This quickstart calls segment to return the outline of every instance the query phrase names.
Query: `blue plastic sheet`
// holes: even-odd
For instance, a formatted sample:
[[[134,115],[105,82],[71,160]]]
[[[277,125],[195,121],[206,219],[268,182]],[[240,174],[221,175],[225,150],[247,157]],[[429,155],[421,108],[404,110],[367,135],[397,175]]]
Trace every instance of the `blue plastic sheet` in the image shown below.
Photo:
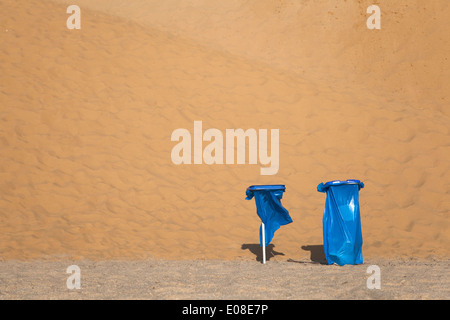
[[[275,231],[279,229],[283,225],[293,222],[288,211],[282,206],[281,201],[285,189],[285,185],[260,185],[256,186],[251,186],[246,189],[246,200],[251,200],[254,196],[257,209],[257,213],[264,225],[265,231],[265,246],[268,246],[273,238]],[[260,230],[260,243],[262,247],[262,224]]]
[[[339,265],[352,264],[363,264],[362,249],[363,238],[362,240],[359,198],[359,189],[364,188],[364,184],[358,180],[351,179],[344,181],[336,180],[325,183],[321,183],[317,186],[317,190],[327,194],[323,219],[323,229],[324,251],[328,264],[335,263]]]

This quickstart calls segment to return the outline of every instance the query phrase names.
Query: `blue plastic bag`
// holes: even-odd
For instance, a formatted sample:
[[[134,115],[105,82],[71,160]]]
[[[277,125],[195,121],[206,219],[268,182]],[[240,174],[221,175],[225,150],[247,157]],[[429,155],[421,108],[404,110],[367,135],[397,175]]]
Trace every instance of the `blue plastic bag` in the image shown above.
[[[281,204],[281,200],[285,189],[285,185],[261,185],[257,186],[251,186],[246,189],[246,200],[251,200],[254,196],[257,209],[257,213],[264,224],[265,234],[265,246],[268,246],[273,238],[275,231],[279,229],[281,226],[293,222],[288,211]],[[262,224],[260,230],[260,243],[262,247]]]
[[[344,181],[337,180],[319,184],[316,189],[327,194],[323,219],[323,231],[324,251],[328,264],[335,263],[339,265],[352,264],[363,264],[362,249],[362,238],[359,199],[359,190],[365,186],[361,181],[352,179]]]

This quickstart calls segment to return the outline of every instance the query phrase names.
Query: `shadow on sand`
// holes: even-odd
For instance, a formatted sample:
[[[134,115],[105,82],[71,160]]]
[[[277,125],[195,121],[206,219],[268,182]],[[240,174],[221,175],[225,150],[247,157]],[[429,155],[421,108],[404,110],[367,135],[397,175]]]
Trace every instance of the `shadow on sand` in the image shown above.
[[[256,256],[256,261],[258,261],[262,262],[263,258],[262,247],[258,244],[242,244],[241,249],[243,250],[247,250],[247,249],[251,252]],[[275,251],[274,249],[274,245],[273,244],[269,244],[266,248],[266,261],[269,261],[271,257],[273,257],[276,255],[284,255],[284,253]]]
[[[312,261],[296,261],[292,259],[289,259],[288,262],[305,263],[311,263],[322,264],[327,265],[328,263],[325,256],[324,249],[323,245],[305,245],[301,247],[301,248],[306,251],[310,251],[310,260]]]
[[[292,259],[288,259],[287,262],[304,263],[309,263],[322,264],[327,265],[328,263],[325,256],[324,249],[323,245],[305,245],[300,248],[306,251],[310,251],[310,261],[297,261]],[[244,250],[248,250],[256,256],[256,261],[262,262],[263,255],[262,254],[262,247],[258,244],[242,244],[241,249]],[[275,251],[273,244],[269,244],[266,248],[266,260],[269,261],[271,257],[273,257],[276,255],[284,255],[284,253]]]

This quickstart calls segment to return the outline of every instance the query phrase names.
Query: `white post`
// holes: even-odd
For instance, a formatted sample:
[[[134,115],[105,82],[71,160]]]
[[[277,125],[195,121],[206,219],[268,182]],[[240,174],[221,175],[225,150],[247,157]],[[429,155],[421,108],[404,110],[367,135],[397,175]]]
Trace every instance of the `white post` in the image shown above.
[[[264,223],[261,224],[262,230],[262,243],[263,259],[263,264],[267,263],[266,262],[266,257],[265,240],[265,230]]]

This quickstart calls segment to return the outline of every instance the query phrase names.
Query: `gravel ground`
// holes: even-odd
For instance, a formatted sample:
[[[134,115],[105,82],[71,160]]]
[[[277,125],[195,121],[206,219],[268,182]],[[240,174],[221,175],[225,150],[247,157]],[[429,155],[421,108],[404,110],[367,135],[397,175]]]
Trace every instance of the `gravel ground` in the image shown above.
[[[205,299],[222,300],[272,299],[283,300],[323,299],[450,299],[449,260],[430,261],[376,260],[366,262],[362,265],[350,266],[327,265],[306,261],[269,261],[264,265],[256,261],[190,260],[186,261],[146,260],[142,261],[37,261],[30,262],[14,261],[0,261],[0,300],[55,299],[83,299],[87,300],[130,299],[172,300],[187,299],[201,300]],[[80,289],[68,289],[67,281],[71,274],[67,273],[67,268],[72,265],[77,265],[80,269]],[[378,265],[380,272],[380,289],[369,289],[366,284],[371,282],[376,273],[367,273],[370,265]]]

